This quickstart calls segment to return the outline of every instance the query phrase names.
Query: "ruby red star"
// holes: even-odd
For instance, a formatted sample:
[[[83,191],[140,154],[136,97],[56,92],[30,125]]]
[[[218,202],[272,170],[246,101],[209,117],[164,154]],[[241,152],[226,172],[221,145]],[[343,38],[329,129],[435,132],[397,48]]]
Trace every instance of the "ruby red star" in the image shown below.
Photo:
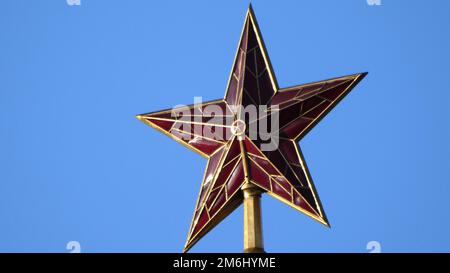
[[[208,161],[184,251],[188,250],[209,231],[243,202],[243,196],[240,188],[247,181],[256,185],[267,193],[325,225],[329,225],[299,146],[298,141],[324,117],[367,73],[362,73],[306,84],[279,89],[251,6],[247,13],[238,48],[224,99],[191,105],[183,109],[183,118],[174,114],[179,109],[171,109],[139,115],[139,119],[168,135],[177,141],[208,158]],[[271,134],[268,138],[276,138],[277,145],[270,151],[261,148],[267,142],[267,138],[260,133],[256,139],[250,138],[252,124],[265,119],[270,120],[274,107],[278,107],[279,127],[275,134]],[[249,105],[266,106],[269,110],[255,120],[241,118],[241,112],[236,110],[236,106],[245,107]],[[213,115],[205,110],[212,106],[222,110],[224,115]],[[205,136],[204,131],[219,132],[220,137]],[[216,118],[216,122],[210,120],[212,116]],[[245,167],[248,172],[246,177]]]

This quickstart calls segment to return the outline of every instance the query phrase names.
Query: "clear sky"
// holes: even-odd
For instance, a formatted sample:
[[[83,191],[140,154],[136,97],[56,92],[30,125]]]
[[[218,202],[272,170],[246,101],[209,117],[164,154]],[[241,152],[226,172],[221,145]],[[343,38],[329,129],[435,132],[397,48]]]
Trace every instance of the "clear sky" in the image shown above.
[[[180,252],[185,242],[206,162],[202,157],[135,119],[135,114],[192,103],[194,96],[203,96],[204,100],[222,98],[225,89],[248,4],[244,1],[115,1],[81,0],[81,6],[68,6],[65,0],[40,1],[8,0],[0,3],[0,251],[65,252],[68,241],[79,241],[82,252]],[[450,55],[450,2],[443,0],[427,1],[381,0],[382,6],[369,6],[365,0],[339,1],[331,0],[256,1],[252,2],[279,84],[283,87],[366,71],[370,74],[318,125],[300,143],[332,228],[328,229],[304,215],[268,196],[263,197],[263,224],[265,244],[267,252],[367,252],[366,246],[369,241],[379,241],[383,252],[450,251],[450,174],[449,170],[450,138],[449,106],[450,90],[448,86]],[[199,242],[191,252],[242,252],[242,206]]]

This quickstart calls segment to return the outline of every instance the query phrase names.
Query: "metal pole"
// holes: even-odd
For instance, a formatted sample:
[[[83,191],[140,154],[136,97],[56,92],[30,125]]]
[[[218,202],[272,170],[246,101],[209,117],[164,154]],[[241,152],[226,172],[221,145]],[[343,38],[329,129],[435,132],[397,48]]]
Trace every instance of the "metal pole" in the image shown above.
[[[264,253],[263,238],[262,232],[261,211],[261,192],[260,188],[251,183],[247,183],[243,185],[242,189],[244,197],[244,253]]]

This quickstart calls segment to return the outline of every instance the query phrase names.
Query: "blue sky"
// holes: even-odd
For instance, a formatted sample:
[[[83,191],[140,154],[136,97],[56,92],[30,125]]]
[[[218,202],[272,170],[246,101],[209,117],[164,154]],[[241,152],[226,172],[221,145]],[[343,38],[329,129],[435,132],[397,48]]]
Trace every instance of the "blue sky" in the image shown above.
[[[68,6],[66,0],[50,1],[9,0],[1,3],[0,16],[0,252],[67,252],[66,245],[69,241],[79,241],[83,252],[180,252],[185,241],[206,162],[203,158],[135,119],[135,114],[192,103],[194,96],[203,96],[204,100],[215,99],[223,96],[248,3],[244,1],[107,1],[81,0],[81,6]],[[366,243],[375,240],[380,242],[383,252],[450,252],[450,175],[448,171],[450,147],[450,129],[448,105],[450,91],[445,82],[450,71],[449,1],[382,1],[382,6],[368,6],[365,0],[339,1],[293,1],[252,1],[253,6],[279,83],[282,87],[367,71],[369,75],[318,125],[300,143],[332,228],[328,229],[269,196],[263,196],[263,225],[267,252],[367,252]],[[197,244],[191,252],[242,252],[242,208],[239,208]]]

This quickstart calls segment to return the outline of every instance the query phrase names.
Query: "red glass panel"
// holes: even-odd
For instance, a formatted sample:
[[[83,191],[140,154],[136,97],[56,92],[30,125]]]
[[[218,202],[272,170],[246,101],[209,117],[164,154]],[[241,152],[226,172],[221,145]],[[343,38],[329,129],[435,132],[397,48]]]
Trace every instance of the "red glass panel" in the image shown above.
[[[276,168],[282,172],[285,170],[286,164],[286,162],[279,151],[277,150],[273,151],[264,151],[264,153],[270,161],[274,164]]]
[[[279,114],[279,124],[280,128],[282,128],[296,120],[297,118],[301,116],[302,102],[297,102],[299,103],[292,104],[286,107],[287,108],[280,109]]]
[[[229,86],[226,99],[227,101],[230,105],[234,105],[236,104],[237,90],[238,83],[235,77],[233,75],[230,80]]]
[[[192,140],[189,141],[189,144],[203,152],[207,154],[211,154],[219,148],[222,147],[222,144],[213,141],[207,140],[203,138],[195,136]]]
[[[247,152],[252,154],[260,156],[261,154],[261,152],[259,150],[247,136],[244,140],[245,148]]]
[[[304,99],[320,91],[325,86],[326,82],[322,82],[324,81],[316,83],[315,83],[301,88],[301,92],[299,94],[299,99]]]
[[[272,175],[277,175],[278,173],[278,172],[272,165],[268,160],[265,160],[261,158],[253,156],[250,155],[251,160],[253,160],[254,161],[268,173]]]
[[[291,185],[286,179],[281,176],[272,176],[273,180],[275,181],[281,186],[288,192],[292,191],[291,190]]]
[[[266,105],[269,101],[275,91],[273,88],[270,77],[268,73],[268,69],[266,71],[259,75],[258,82],[258,84],[260,92],[260,104],[262,105]]]
[[[195,234],[197,233],[205,226],[209,219],[208,215],[205,208],[203,210],[198,218],[196,223],[194,223],[194,227],[193,234]]]
[[[238,163],[239,158],[236,158],[228,164],[221,169],[216,181],[215,185],[216,187],[219,186],[223,185],[228,179],[235,167],[236,163],[237,161]]]
[[[223,206],[226,200],[225,197],[225,192],[223,189],[218,196],[216,200],[212,206],[209,211],[210,213],[210,215],[214,216],[217,211]]]
[[[299,166],[293,165],[291,164],[290,166],[293,170],[297,177],[299,181],[299,185],[304,186],[308,185],[307,182],[306,175],[303,169]],[[295,185],[294,182],[293,184]]]
[[[294,90],[285,91],[281,91],[276,93],[276,94],[272,99],[270,103],[270,105],[279,105],[283,103],[289,102],[294,98],[295,98],[298,93],[299,93],[299,89],[292,89]]]
[[[235,138],[233,142],[231,144],[229,148],[229,149],[225,162],[227,162],[232,159],[234,159],[239,153],[240,155],[240,146],[237,139]]]
[[[250,97],[251,98],[243,102],[242,104],[244,107],[250,104],[254,105],[255,103],[257,107],[259,104],[260,106],[258,94],[259,93],[258,89],[257,80],[251,73],[246,73],[245,76],[244,84],[244,88],[246,92],[246,95]]]
[[[287,201],[291,202],[291,196],[290,194],[286,192],[287,191],[280,186],[280,185],[275,182],[275,180],[272,180],[272,193],[273,193],[278,196],[286,200]]]
[[[282,136],[290,138],[294,138],[295,137],[309,125],[312,121],[311,119],[307,118],[299,117],[293,122],[292,122],[286,126],[282,129],[283,134]]]
[[[347,81],[339,81],[331,83],[326,86],[327,91],[322,92],[320,95],[321,96],[328,99],[329,100],[333,101],[338,98],[341,94],[345,92],[348,87],[352,82],[353,81],[349,80]]]
[[[316,211],[313,209],[311,207],[307,201],[298,193],[294,190],[293,193],[293,200],[295,205],[302,208],[303,209],[307,211],[312,214],[317,215],[318,215]]]
[[[153,119],[149,119],[148,121],[154,124],[162,129],[166,131],[169,131],[174,123],[173,121],[159,120]]]
[[[310,98],[306,100],[302,103],[301,112],[301,114],[304,114],[311,110],[319,104],[323,102],[324,100],[318,97],[313,96],[313,97]]]
[[[250,179],[258,185],[263,188],[267,190],[270,190],[270,178],[266,172],[256,165],[254,162],[250,161],[249,167],[250,173]]]
[[[216,197],[219,193],[221,189],[219,188],[217,188],[210,192],[210,193],[207,199],[206,204],[209,208],[212,205],[216,198]]]
[[[228,196],[232,196],[240,187],[243,183],[244,179],[244,174],[243,169],[242,162],[238,164],[232,175],[227,183],[227,190]]]
[[[267,68],[262,52],[261,47],[257,46],[259,47],[255,48],[255,56],[256,64],[257,76],[260,76],[263,72],[267,70]]]
[[[282,151],[284,158],[289,162],[295,163],[299,164],[298,158],[294,142],[286,140],[280,140],[278,144],[279,150]]]
[[[315,119],[320,116],[320,115],[324,110],[328,108],[328,106],[332,103],[325,100],[324,100],[316,106],[311,110],[308,112],[304,114],[304,116],[313,119]]]
[[[186,142],[187,142],[193,138],[192,134],[183,131],[173,130],[173,128],[170,132],[172,135]]]
[[[247,52],[246,61],[246,66],[247,70],[254,74],[256,74],[256,68],[255,55],[255,51],[253,50],[249,51],[251,52]]]

